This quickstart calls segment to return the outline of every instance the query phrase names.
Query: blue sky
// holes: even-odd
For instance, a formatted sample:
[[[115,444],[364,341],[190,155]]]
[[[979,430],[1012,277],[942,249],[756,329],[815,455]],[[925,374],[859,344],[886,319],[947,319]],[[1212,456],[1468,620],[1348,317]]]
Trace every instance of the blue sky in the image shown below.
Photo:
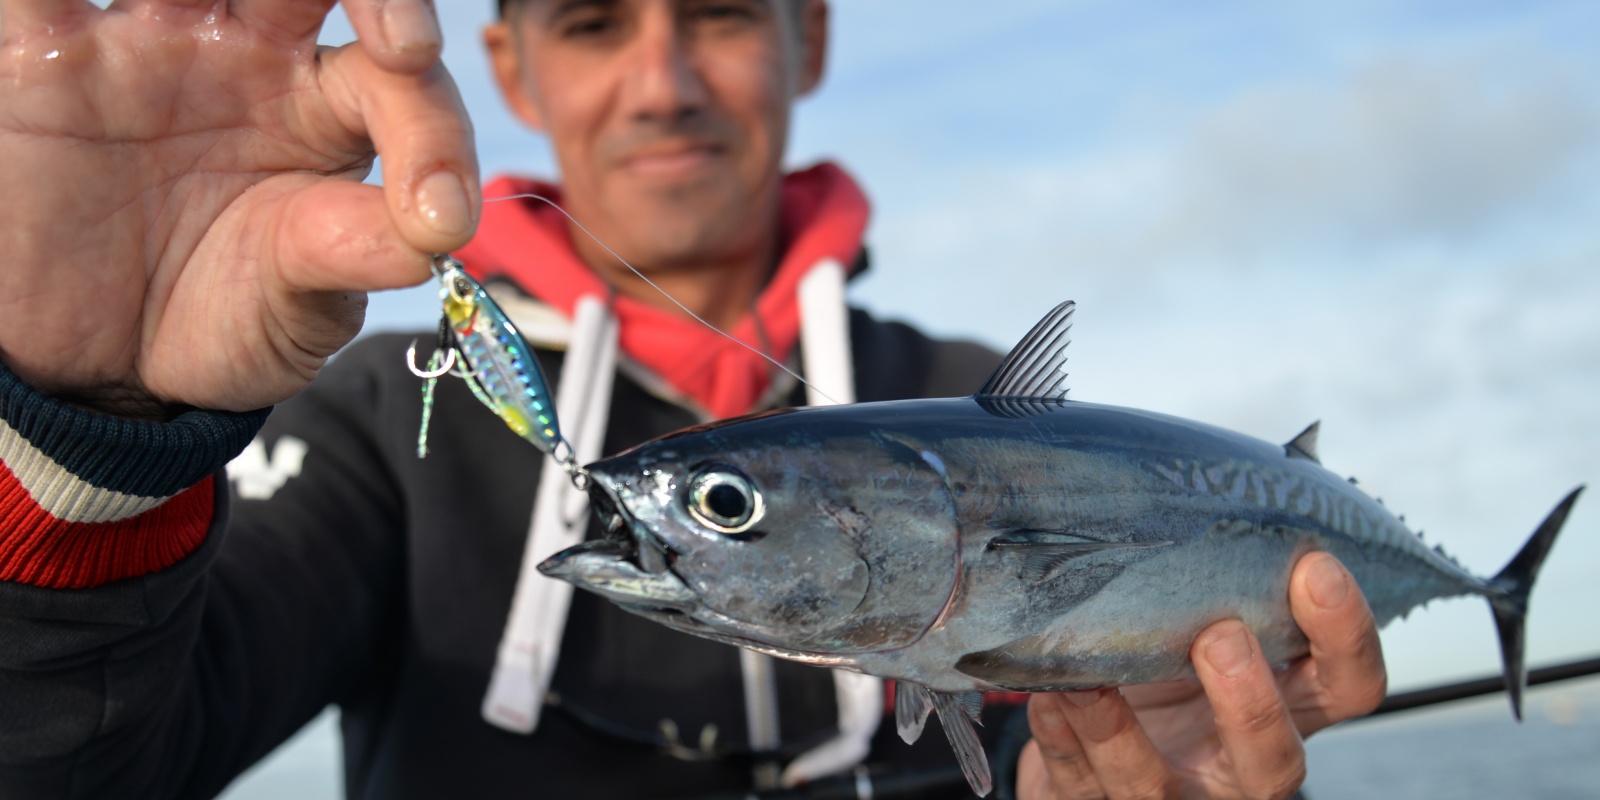
[[[1282,442],[1320,418],[1324,464],[1351,475],[1481,575],[1496,572],[1553,504],[1575,484],[1600,481],[1600,54],[1600,6],[1592,2],[1151,2],[1020,0],[1010,2],[845,0],[834,5],[834,47],[824,87],[798,111],[792,163],[835,158],[859,177],[874,200],[874,270],[853,287],[853,301],[936,331],[1006,347],[1059,299],[1080,302],[1071,367],[1074,398],[1158,409]],[[1527,643],[1531,666],[1600,653],[1600,486],[1573,513],[1535,591]],[[1481,600],[1446,600],[1384,631],[1386,654],[1395,688],[1499,672],[1498,648]],[[547,148],[505,115],[490,83],[476,33],[490,17],[490,0],[443,0],[448,62],[474,118],[484,170],[551,174]],[[428,328],[438,314],[427,289],[375,296],[368,328]],[[348,26],[333,23],[323,40],[349,41]]]
[[[1058,299],[1080,302],[1071,367],[1075,398],[1165,410],[1279,441],[1321,418],[1325,464],[1353,475],[1480,573],[1495,572],[1553,503],[1573,485],[1600,478],[1600,47],[1600,6],[1577,2],[1264,3],[1088,2],[921,3],[858,0],[835,5],[834,49],[824,87],[799,110],[791,162],[836,159],[859,177],[874,199],[874,270],[853,288],[854,301],[937,331],[1006,347]],[[1600,652],[1600,627],[1588,620],[1600,601],[1600,510],[1581,502],[1535,593],[1529,649],[1533,664]],[[1444,602],[1384,635],[1396,686],[1497,671],[1497,648],[1480,600]],[[501,110],[476,40],[490,3],[449,5],[446,57],[475,120],[484,170],[551,173],[548,149]],[[375,297],[371,327],[426,326],[434,313],[428,291]]]

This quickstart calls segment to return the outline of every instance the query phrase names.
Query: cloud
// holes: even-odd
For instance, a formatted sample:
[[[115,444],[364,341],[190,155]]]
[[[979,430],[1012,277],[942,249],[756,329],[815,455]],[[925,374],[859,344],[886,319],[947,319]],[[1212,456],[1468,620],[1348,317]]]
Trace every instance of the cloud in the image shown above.
[[[1367,258],[1380,249],[1431,244],[1469,249],[1516,233],[1534,215],[1572,213],[1575,201],[1590,219],[1596,209],[1593,186],[1600,182],[1600,91],[1554,58],[1523,52],[1514,58],[1498,53],[1480,60],[1437,63],[1399,56],[1378,57],[1339,81],[1307,80],[1250,85],[1175,131],[1140,131],[1131,144],[1109,142],[1050,161],[1033,156],[1014,164],[1001,155],[975,159],[953,187],[939,193],[890,191],[893,202],[910,205],[880,229],[880,244],[907,250],[918,263],[955,260],[940,254],[1011,251],[1016,263],[1091,264],[1097,273],[1141,280],[1151,272],[1203,264],[1236,269],[1271,261]]]
[[[1382,243],[1397,237],[1465,237],[1551,184],[1569,164],[1595,151],[1596,99],[1575,76],[1532,58],[1513,72],[1502,71],[1507,59],[1473,63],[1426,63],[1398,55],[1377,59],[1337,87],[1287,84],[1252,88],[1201,121],[1173,161],[1177,200],[1151,225],[1158,238],[1182,247],[1232,248],[1241,238],[1264,236],[1273,241],[1357,237]]]

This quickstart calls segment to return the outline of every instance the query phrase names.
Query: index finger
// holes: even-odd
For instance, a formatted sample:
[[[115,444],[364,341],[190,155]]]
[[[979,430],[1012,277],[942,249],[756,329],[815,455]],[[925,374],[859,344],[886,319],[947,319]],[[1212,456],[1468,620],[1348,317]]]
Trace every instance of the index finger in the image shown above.
[[[443,45],[443,37],[432,0],[340,0],[363,49],[378,66],[389,71],[411,74],[421,74],[438,62]]]

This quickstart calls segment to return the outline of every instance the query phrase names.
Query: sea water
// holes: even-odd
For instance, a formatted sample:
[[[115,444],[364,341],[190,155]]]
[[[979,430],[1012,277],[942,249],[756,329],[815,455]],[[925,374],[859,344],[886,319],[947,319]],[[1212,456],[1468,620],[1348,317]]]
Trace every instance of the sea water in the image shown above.
[[[1307,742],[1308,772],[1305,794],[1308,800],[1367,800],[1378,798],[1416,798],[1428,800],[1558,800],[1600,798],[1600,677],[1536,687],[1525,696],[1524,722],[1518,725],[1511,716],[1507,699],[1501,694],[1347,724],[1315,736]]]
[[[1505,696],[1497,695],[1351,723],[1320,733],[1307,742],[1309,776],[1304,792],[1307,800],[1572,800],[1600,798],[1600,677],[1533,688],[1525,699],[1525,723],[1513,722]],[[222,796],[226,800],[337,800],[342,796],[336,716],[329,711],[241,779]]]

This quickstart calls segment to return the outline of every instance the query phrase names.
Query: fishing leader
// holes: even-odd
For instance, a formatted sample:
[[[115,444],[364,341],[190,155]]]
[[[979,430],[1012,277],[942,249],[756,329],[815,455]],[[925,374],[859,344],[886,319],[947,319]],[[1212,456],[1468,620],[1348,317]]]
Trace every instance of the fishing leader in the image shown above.
[[[761,360],[700,328],[563,219],[530,201],[483,206],[469,121],[439,57],[442,41],[432,7],[421,0],[346,2],[359,41],[338,49],[315,46],[327,0],[128,0],[105,10],[77,0],[0,0],[0,184],[11,199],[0,207],[0,657],[0,796],[211,796],[332,702],[341,707],[349,797],[468,796],[522,790],[609,796],[730,790],[779,779],[829,744],[861,729],[861,693],[819,671],[785,663],[750,666],[739,653],[642,623],[591,598],[574,597],[565,632],[530,733],[490,704],[541,462],[454,384],[441,385],[429,459],[414,457],[421,393],[401,362],[405,339],[375,337],[326,364],[359,330],[367,293],[427,280],[429,253],[456,250],[480,277],[495,280],[558,381],[581,298],[599,295],[618,324],[616,383],[603,403],[606,452],[689,423],[802,399]],[[549,137],[562,175],[560,186],[500,180],[491,197],[533,189],[552,196],[694,313],[788,359],[808,322],[794,294],[818,263],[861,268],[867,201],[845,171],[828,164],[786,175],[781,167],[793,104],[823,79],[829,12],[824,0],[509,0],[484,38],[507,103],[525,123]],[[1217,622],[1192,645],[1199,683],[1032,697],[1026,709],[1034,737],[1016,768],[1020,797],[1288,797],[1304,778],[1303,736],[1373,708],[1384,694],[1384,672],[1372,619],[1347,572],[1319,553],[1296,565],[1289,600],[1312,654],[1275,673],[1241,622]],[[994,354],[851,312],[848,343],[859,400],[970,392],[996,360]],[[868,764],[923,764],[930,751],[907,751],[883,731],[865,731]],[[383,187],[359,182],[382,153]],[[240,454],[232,498],[219,469]],[[747,697],[778,709],[765,722]]]

